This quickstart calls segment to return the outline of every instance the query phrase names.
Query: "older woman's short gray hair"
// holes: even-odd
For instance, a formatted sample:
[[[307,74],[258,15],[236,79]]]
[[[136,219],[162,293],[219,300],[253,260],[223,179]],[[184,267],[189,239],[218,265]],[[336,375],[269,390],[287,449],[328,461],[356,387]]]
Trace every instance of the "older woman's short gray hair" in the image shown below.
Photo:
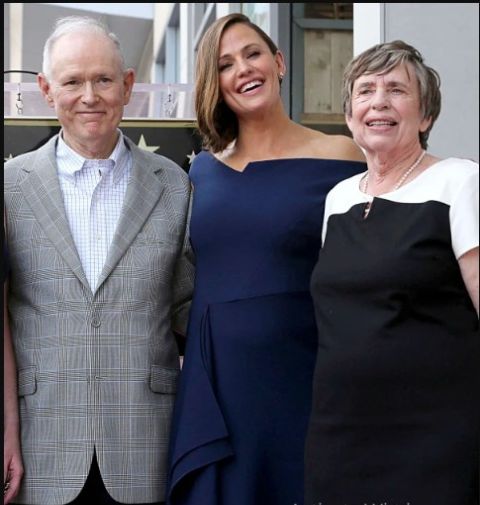
[[[438,73],[424,63],[423,58],[419,51],[412,46],[400,40],[379,44],[368,49],[353,59],[347,66],[344,71],[342,92],[343,108],[346,115],[351,116],[352,112],[352,92],[355,81],[362,75],[377,74],[386,74],[399,65],[408,63],[412,65],[419,85],[420,109],[423,119],[431,118],[431,123],[425,132],[419,132],[420,142],[423,148],[427,148],[427,142],[430,131],[439,115],[441,107],[440,78]]]
[[[64,35],[78,31],[90,31],[95,33],[104,35],[112,41],[118,53],[122,71],[125,71],[125,61],[119,39],[114,33],[110,32],[107,26],[99,20],[86,16],[69,16],[57,20],[52,32],[46,41],[44,46],[42,72],[49,81],[51,78],[51,55],[53,47],[57,40]]]

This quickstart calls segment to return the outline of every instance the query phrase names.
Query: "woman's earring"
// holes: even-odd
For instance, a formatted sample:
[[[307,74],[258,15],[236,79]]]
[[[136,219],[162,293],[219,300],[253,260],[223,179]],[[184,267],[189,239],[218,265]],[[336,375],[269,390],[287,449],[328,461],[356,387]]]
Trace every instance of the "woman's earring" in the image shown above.
[[[279,75],[279,80],[280,84],[282,82],[284,77],[284,73],[280,72]]]

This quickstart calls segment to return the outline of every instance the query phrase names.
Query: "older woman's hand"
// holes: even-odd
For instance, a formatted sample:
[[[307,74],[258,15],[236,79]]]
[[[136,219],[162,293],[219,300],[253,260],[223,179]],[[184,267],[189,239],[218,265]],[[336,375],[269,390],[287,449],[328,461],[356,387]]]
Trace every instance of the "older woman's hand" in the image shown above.
[[[477,247],[467,252],[460,257],[458,261],[459,263],[461,274],[478,316],[479,312],[479,248]]]
[[[18,434],[10,434],[7,429],[4,434],[4,505],[10,503],[18,493],[21,481],[24,471],[21,454],[19,438]]]

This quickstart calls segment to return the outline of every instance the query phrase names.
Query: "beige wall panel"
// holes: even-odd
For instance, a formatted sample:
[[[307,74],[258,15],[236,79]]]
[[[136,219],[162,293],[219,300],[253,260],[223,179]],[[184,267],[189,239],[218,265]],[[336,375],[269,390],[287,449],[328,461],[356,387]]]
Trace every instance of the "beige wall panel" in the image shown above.
[[[331,100],[333,113],[343,113],[341,94],[343,74],[345,67],[352,58],[353,52],[353,33],[349,31],[337,31],[332,32],[331,43],[331,51],[332,61],[331,65],[332,71],[331,75],[332,79],[331,89],[332,91]]]
[[[341,90],[343,70],[352,57],[353,45],[353,39],[352,32],[348,31],[320,30],[305,30],[305,70],[304,113],[342,114]]]
[[[318,112],[327,113],[331,112],[331,48],[331,33],[327,31],[312,30],[306,29],[304,33],[304,41],[305,53],[304,60],[305,64],[304,75],[304,113],[316,113]]]

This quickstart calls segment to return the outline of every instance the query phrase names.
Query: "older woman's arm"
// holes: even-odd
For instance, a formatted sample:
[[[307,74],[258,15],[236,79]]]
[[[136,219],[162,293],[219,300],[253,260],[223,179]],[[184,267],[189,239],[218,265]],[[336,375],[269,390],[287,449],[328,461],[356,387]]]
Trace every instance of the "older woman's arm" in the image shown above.
[[[4,283],[4,504],[8,504],[17,495],[23,474],[23,468],[20,445],[20,434],[16,372],[16,365],[8,320],[7,303],[6,304],[7,292],[6,283]]]
[[[472,249],[461,256],[458,261],[463,279],[478,316],[479,312],[479,248],[477,247]]]

